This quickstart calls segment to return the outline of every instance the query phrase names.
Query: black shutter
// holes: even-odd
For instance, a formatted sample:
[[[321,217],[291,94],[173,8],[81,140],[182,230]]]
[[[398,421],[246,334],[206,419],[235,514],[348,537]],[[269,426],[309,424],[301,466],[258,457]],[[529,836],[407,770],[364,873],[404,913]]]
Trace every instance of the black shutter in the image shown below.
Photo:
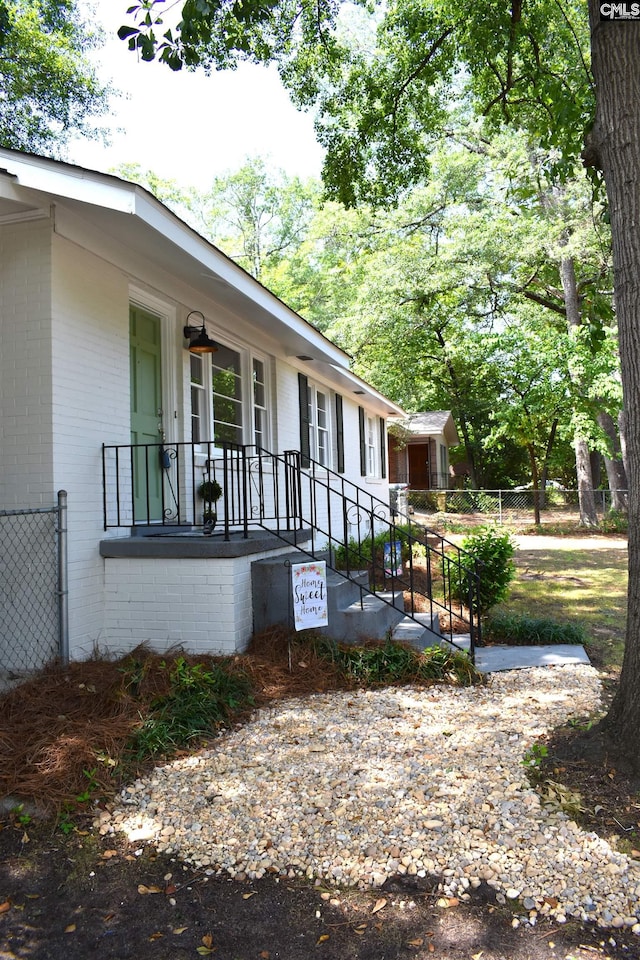
[[[387,472],[386,466],[387,458],[386,456],[387,452],[386,424],[386,420],[382,417],[379,418],[380,436],[380,460],[381,478],[386,480]]]
[[[335,396],[336,426],[337,460],[337,473],[344,473],[345,469],[344,446],[344,434],[343,411],[343,399],[341,395],[337,394]]]
[[[367,475],[367,462],[366,439],[366,430],[365,413],[364,408],[359,407],[359,427],[360,449],[360,472],[363,477]]]
[[[310,465],[310,433],[309,410],[308,379],[306,375],[298,372],[299,398],[300,442],[301,466],[307,469]]]

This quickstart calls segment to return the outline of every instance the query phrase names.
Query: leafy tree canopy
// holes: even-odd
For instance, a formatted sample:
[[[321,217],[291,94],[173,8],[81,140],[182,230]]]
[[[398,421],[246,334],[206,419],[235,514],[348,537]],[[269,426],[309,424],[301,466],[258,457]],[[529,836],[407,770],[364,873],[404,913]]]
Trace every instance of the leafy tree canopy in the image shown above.
[[[510,4],[490,0],[480,5],[473,0],[445,4],[437,0],[394,0],[387,4],[364,0],[348,5],[338,0],[185,0],[178,23],[166,29],[163,20],[164,0],[143,0],[128,8],[136,23],[121,28],[118,34],[146,59],[159,58],[175,70],[182,67],[229,68],[239,60],[276,61],[285,85],[298,105],[317,109],[317,136],[327,150],[323,179],[334,195],[349,206],[363,199],[376,201],[397,197],[409,184],[424,180],[434,134],[448,127],[452,99],[470,102],[494,126],[508,120],[535,134],[557,171],[571,170],[583,147],[585,131],[593,120],[595,105],[588,53],[589,43],[587,12],[581,0],[567,0],[562,5],[550,0],[515,0]]]
[[[99,42],[99,35],[81,19],[74,0],[0,0],[0,143],[5,147],[34,152],[56,153],[74,131],[92,137],[97,135],[91,119],[107,110],[108,89],[101,85],[86,55],[87,51]]]

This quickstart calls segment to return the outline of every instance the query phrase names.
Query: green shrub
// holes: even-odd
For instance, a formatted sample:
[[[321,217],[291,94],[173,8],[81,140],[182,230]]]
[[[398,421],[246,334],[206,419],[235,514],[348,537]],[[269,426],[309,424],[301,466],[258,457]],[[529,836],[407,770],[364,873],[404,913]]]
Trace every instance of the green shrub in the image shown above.
[[[601,531],[605,533],[615,533],[628,534],[628,515],[620,511],[614,509],[610,509],[601,522],[600,527]]]
[[[170,673],[170,688],[167,694],[157,697],[152,703],[141,725],[136,731],[129,744],[129,753],[132,758],[139,760],[170,753],[200,736],[209,735],[238,711],[253,704],[250,679],[235,668],[226,668],[223,661],[208,668],[201,664],[191,664],[183,657],[178,657]],[[136,685],[138,679],[134,673],[131,684]]]
[[[197,489],[198,496],[207,503],[216,503],[221,498],[223,491],[221,485],[215,480],[203,480],[199,485]]]
[[[515,545],[509,533],[492,528],[483,527],[476,530],[461,541],[462,554],[459,562],[452,563],[450,571],[451,586],[450,590],[452,598],[465,605],[468,600],[468,575],[477,569],[479,576],[479,595],[476,599],[476,613],[486,614],[489,609],[506,598],[515,569],[512,559],[515,551]]]
[[[538,618],[504,612],[498,612],[487,619],[483,628],[483,638],[485,642],[515,645],[574,644],[583,644],[586,638],[583,628],[579,625],[558,622],[550,618]]]
[[[367,569],[374,561],[381,567],[383,562],[384,546],[392,539],[401,541],[402,558],[404,562],[409,558],[410,546],[410,537],[417,534],[419,528],[407,525],[394,526],[393,531],[387,528],[377,533],[373,539],[369,536],[358,542],[353,536],[346,546],[341,544],[333,547],[334,563],[337,570],[348,570]]]
[[[314,640],[315,653],[320,657],[332,661],[347,679],[369,687],[396,683],[443,682],[464,686],[482,682],[482,678],[466,654],[448,648],[436,646],[421,651],[389,639],[383,643],[372,643],[362,646],[336,644],[323,636]]]

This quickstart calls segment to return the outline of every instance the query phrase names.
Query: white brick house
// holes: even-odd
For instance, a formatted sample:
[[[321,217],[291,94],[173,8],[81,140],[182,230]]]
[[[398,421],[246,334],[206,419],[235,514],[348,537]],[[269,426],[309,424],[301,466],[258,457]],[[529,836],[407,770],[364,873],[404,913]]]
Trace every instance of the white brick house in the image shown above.
[[[387,503],[386,417],[404,412],[350,371],[349,357],[142,188],[119,179],[51,160],[0,148],[0,508],[35,507],[54,502],[57,490],[66,489],[69,499],[69,645],[71,658],[83,658],[96,649],[121,651],[145,640],[160,650],[177,643],[195,651],[226,652],[243,649],[252,632],[250,561],[288,547],[257,539],[253,553],[228,554],[171,542],[164,554],[131,530],[139,520],[131,493],[132,464],[128,485],[114,486],[114,451],[133,464],[132,443],[165,444],[167,451],[181,451],[181,467],[148,458],[159,477],[161,503],[153,505],[148,481],[142,496],[145,526],[156,527],[191,471],[203,471],[219,438],[278,452],[303,450],[314,468],[353,483]],[[184,324],[201,326],[219,347],[215,354],[192,355]],[[181,517],[198,521],[186,497]],[[141,395],[152,411],[143,424]],[[105,466],[103,444],[110,450]]]

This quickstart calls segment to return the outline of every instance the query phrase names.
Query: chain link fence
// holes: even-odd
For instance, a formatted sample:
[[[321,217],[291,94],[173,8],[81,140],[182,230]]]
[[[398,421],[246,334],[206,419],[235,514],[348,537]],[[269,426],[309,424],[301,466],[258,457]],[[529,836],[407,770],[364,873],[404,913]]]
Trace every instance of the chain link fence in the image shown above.
[[[459,515],[465,519],[473,516],[499,523],[533,521],[535,490],[430,490],[424,491],[408,489],[402,492],[411,513]],[[574,518],[579,512],[578,490],[560,490],[555,488],[547,489],[543,494],[539,492],[542,522],[560,522]],[[612,491],[605,489],[594,491],[597,512],[602,517],[610,510],[612,502]],[[626,491],[615,491],[620,494],[626,499]]]
[[[0,685],[42,668],[58,656],[65,660],[68,640],[66,626],[66,494],[61,490],[56,507],[0,511]]]

